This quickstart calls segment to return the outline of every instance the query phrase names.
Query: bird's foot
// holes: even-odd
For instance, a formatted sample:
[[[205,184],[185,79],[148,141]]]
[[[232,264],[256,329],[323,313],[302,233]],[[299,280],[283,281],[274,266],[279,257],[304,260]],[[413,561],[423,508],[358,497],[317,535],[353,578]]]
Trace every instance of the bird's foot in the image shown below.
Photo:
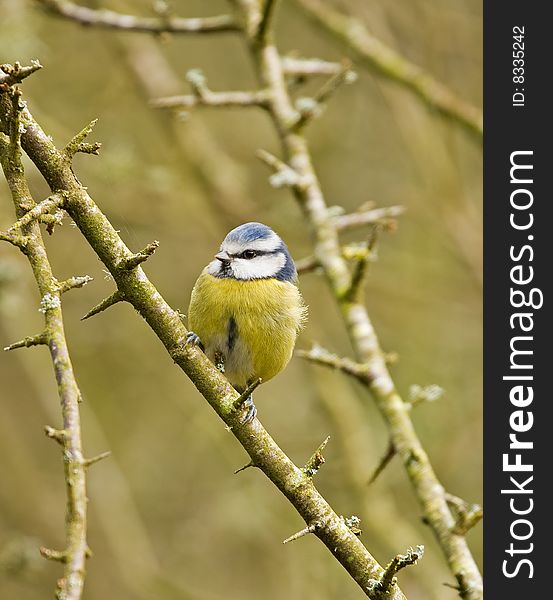
[[[250,394],[243,404],[244,414],[240,420],[240,424],[246,424],[252,421],[256,417],[257,413],[257,409],[254,404],[252,395]]]
[[[186,340],[185,345],[190,345],[199,347],[203,352],[205,349],[203,345],[199,336],[195,333],[193,331],[189,331],[186,336]]]

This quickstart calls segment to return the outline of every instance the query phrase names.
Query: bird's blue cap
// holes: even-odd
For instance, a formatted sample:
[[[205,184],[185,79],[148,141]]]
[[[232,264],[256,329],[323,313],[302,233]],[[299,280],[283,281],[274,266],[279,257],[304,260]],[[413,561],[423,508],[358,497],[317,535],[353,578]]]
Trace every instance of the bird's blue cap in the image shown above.
[[[258,222],[250,222],[241,225],[230,231],[226,236],[225,241],[234,242],[244,244],[257,240],[267,239],[275,235],[276,235],[270,227]]]

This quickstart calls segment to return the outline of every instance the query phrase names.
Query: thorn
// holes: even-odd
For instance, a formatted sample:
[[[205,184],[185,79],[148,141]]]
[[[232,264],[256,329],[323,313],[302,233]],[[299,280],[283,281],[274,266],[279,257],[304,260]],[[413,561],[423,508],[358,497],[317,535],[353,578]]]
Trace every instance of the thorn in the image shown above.
[[[105,310],[115,304],[124,301],[124,293],[118,290],[103,300],[82,317],[81,321],[85,320]]]
[[[46,559],[60,562],[65,563],[67,560],[67,553],[64,551],[59,551],[47,548],[43,546],[39,549],[40,554]]]
[[[91,558],[95,555],[94,554],[90,547],[87,546],[86,550],[85,551],[85,557],[87,558]]]
[[[383,592],[385,594],[389,593],[391,589],[397,582],[395,575],[398,571],[408,566],[416,564],[424,555],[424,545],[417,545],[415,549],[409,548],[406,554],[399,554],[394,557],[386,567],[383,574],[379,580],[371,580],[370,589],[373,591]]]
[[[330,436],[327,437],[320,445],[303,468],[303,470],[307,476],[311,478],[317,473],[320,468],[325,462],[322,452],[330,440]]]
[[[118,267],[125,270],[131,270],[135,268],[140,264],[148,259],[149,257],[153,255],[156,250],[159,246],[159,241],[156,240],[151,243],[147,245],[144,249],[139,252],[128,257],[124,258],[119,262]]]
[[[43,332],[34,336],[29,336],[4,348],[4,351],[10,351],[14,349],[25,347],[30,347],[38,345],[48,345],[48,338],[46,333]]]
[[[71,139],[62,152],[70,159],[78,152],[93,154],[98,154],[101,144],[97,143],[94,144],[84,143],[85,138],[91,133],[98,120],[99,119],[94,119],[85,127]]]
[[[378,477],[396,454],[396,450],[392,440],[390,440],[386,452],[381,459],[368,482],[368,485],[372,484]]]
[[[111,451],[106,451],[104,452],[99,454],[95,456],[88,459],[85,459],[83,464],[85,468],[87,468],[100,461],[104,459],[109,457],[111,455]]]
[[[87,275],[84,276],[75,276],[63,281],[59,285],[59,292],[62,294],[72,289],[81,288],[94,279]]]
[[[46,436],[54,440],[59,444],[63,446],[65,442],[66,438],[66,430],[58,430],[48,425],[44,428]]]
[[[238,411],[253,392],[262,382],[262,378],[258,378],[253,381],[239,397],[233,402],[232,407],[232,412]]]
[[[310,525],[296,533],[285,539],[282,543],[285,544],[296,540],[309,534],[314,533],[319,525],[317,522]]]
[[[252,462],[254,461],[250,461],[249,463],[240,468],[235,471],[234,472],[235,475],[247,469],[248,468],[257,466]]]

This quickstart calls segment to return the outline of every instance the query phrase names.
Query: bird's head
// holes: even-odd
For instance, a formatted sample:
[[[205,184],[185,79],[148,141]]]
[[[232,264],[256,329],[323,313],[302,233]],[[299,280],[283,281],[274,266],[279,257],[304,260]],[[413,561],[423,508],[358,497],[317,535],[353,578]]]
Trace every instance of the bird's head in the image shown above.
[[[267,226],[260,223],[251,222],[239,226],[229,232],[223,241],[215,258],[208,266],[208,273],[219,278],[232,278],[240,280],[268,279],[273,278],[285,281],[295,281],[297,277],[294,263],[285,244],[277,234]]]

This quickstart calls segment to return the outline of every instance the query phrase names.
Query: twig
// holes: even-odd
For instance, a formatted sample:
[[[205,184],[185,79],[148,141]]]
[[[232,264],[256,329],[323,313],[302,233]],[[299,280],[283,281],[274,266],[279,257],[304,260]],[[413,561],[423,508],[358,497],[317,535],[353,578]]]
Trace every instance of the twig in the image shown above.
[[[396,579],[395,576],[398,571],[408,566],[416,564],[424,555],[424,546],[419,545],[414,549],[410,547],[405,555],[399,554],[394,557],[386,567],[385,571],[380,580],[375,580],[372,584],[373,590],[387,594],[395,583]]]
[[[323,76],[334,75],[338,73],[343,69],[343,65],[338,62],[333,62],[315,58],[305,59],[307,58],[299,58],[292,56],[284,56],[282,59],[282,65],[284,73],[288,76],[300,77],[315,76]]]
[[[233,409],[239,396],[204,354],[196,348],[184,344],[187,332],[177,312],[170,308],[159,293],[141,270],[121,270],[118,266],[121,257],[131,253],[110,223],[75,177],[68,161],[60,160],[61,154],[30,115],[26,110],[27,128],[22,138],[24,148],[52,188],[67,192],[67,211],[111,273],[119,289],[142,316],[157,335],[173,359],[190,378],[248,453],[252,462],[283,492],[307,523],[320,523],[316,533],[336,558],[347,570],[369,597],[368,582],[382,575],[383,570],[357,537],[331,508],[314,486],[312,480],[283,453],[257,419],[239,426],[240,414]],[[389,600],[405,600],[399,588],[394,587]]]
[[[190,109],[201,106],[206,107],[242,108],[247,107],[264,107],[266,103],[266,94],[262,92],[238,91],[214,92],[207,90],[201,97],[197,95],[187,95],[173,96],[151,100],[151,105],[156,108],[177,108]]]
[[[355,54],[357,59],[383,76],[393,80],[409,89],[428,105],[443,115],[463,126],[481,138],[483,133],[482,111],[462,100],[444,85],[439,82],[417,65],[411,63],[393,49],[387,46],[369,32],[362,22],[355,18],[346,16],[336,11],[321,0],[296,0],[309,16],[348,46]]]
[[[371,377],[370,372],[366,365],[357,363],[348,358],[340,357],[331,353],[321,346],[314,344],[311,350],[296,350],[295,354],[299,357],[319,365],[325,366],[336,369],[353,376],[360,381],[365,384],[370,381]]]
[[[86,275],[84,276],[75,276],[63,281],[59,285],[59,290],[61,294],[65,293],[72,289],[81,288],[92,281],[94,281],[92,277]]]
[[[79,152],[89,154],[98,155],[102,144],[98,142],[91,144],[84,141],[91,133],[98,120],[99,119],[94,119],[78,133],[74,136],[66,146],[63,151],[69,159],[72,159],[75,154]]]
[[[87,501],[84,460],[82,450],[79,407],[78,403],[81,395],[74,374],[66,343],[58,282],[53,275],[37,220],[26,219],[29,209],[34,210],[34,203],[26,182],[21,157],[20,137],[23,130],[20,126],[20,115],[27,110],[20,102],[17,89],[0,94],[0,117],[1,129],[10,136],[7,142],[5,134],[0,134],[0,161],[10,188],[21,233],[26,236],[25,254],[30,264],[42,299],[40,310],[44,316],[45,329],[43,334],[23,340],[23,346],[31,346],[37,343],[46,344],[49,348],[58,386],[63,422],[63,434],[51,428],[49,435],[62,445],[67,500],[66,519],[66,549],[62,552],[44,550],[43,555],[64,562],[64,576],[59,580],[57,594],[59,600],[80,600],[83,591],[87,550]]]
[[[9,351],[20,348],[26,348],[39,345],[48,345],[48,336],[43,332],[33,336],[28,336],[23,339],[8,346],[4,347],[4,351]]]
[[[391,206],[389,207],[384,207],[341,215],[333,218],[335,228],[340,232],[375,224],[380,223],[386,225],[405,212],[404,206]]]
[[[29,66],[21,66],[17,61],[14,65],[6,64],[0,65],[0,85],[10,86],[20,82],[27,77],[36,71],[42,68],[42,66],[39,61],[33,60]]]
[[[309,256],[302,259],[296,260],[296,269],[299,275],[304,274],[312,272],[319,268],[319,264],[317,260],[314,256]]]
[[[64,198],[57,194],[55,194],[50,197],[37,204],[31,209],[29,210],[10,227],[9,231],[14,231],[19,230],[35,220],[39,220],[55,208],[59,208],[63,206]]]
[[[121,260],[118,264],[118,268],[125,270],[131,270],[135,268],[150,258],[154,254],[156,250],[159,246],[159,241],[155,240],[147,245],[144,249],[137,253],[129,256]]]
[[[90,458],[86,459],[85,458],[84,465],[87,468],[111,456],[111,451],[106,451]]]
[[[201,34],[223,32],[235,32],[240,30],[239,26],[231,16],[227,15],[199,18],[181,18],[170,16],[148,17],[139,17],[104,9],[100,10],[85,7],[67,0],[37,0],[47,11],[86,26],[93,26],[139,32],[152,33],[161,33],[165,32],[191,34]]]

